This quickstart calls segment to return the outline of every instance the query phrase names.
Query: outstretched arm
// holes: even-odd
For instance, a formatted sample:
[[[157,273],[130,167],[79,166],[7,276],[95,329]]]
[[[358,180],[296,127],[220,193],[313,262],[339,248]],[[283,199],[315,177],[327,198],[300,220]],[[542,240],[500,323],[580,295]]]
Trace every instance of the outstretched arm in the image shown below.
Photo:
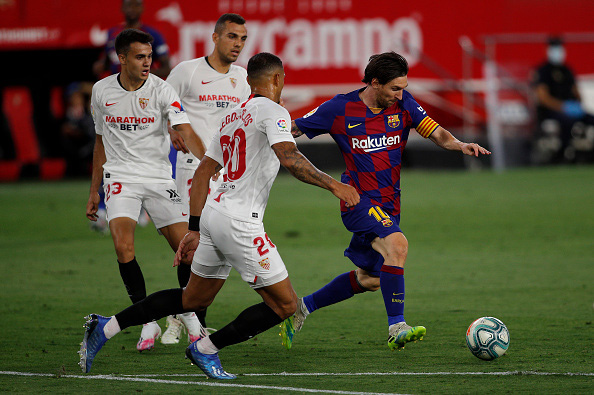
[[[437,145],[447,150],[462,151],[464,154],[478,157],[479,154],[488,155],[492,153],[486,149],[475,143],[466,143],[462,142],[457,139],[448,131],[439,125],[438,128],[433,132],[429,138]]]
[[[299,151],[294,143],[290,142],[280,142],[271,146],[283,166],[296,178],[303,182],[318,186],[328,190],[340,199],[345,201],[348,206],[353,206],[359,203],[360,197],[356,190],[351,186],[340,182],[318,169]]]

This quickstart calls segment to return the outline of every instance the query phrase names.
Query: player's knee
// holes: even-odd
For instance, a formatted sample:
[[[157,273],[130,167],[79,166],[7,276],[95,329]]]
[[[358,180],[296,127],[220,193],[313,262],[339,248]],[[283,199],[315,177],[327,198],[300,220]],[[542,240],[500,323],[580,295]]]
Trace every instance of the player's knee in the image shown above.
[[[126,262],[133,258],[135,254],[134,243],[127,241],[116,241],[115,244],[115,251],[119,261],[122,262]]]
[[[188,299],[184,297],[183,296],[182,301],[182,302],[184,310],[189,311],[199,311],[204,310],[213,302],[211,301],[200,300],[192,299]]]
[[[188,292],[188,288],[185,288],[182,297],[182,303],[184,310],[189,311],[200,311],[205,309],[209,307],[212,302],[213,302],[214,298],[206,299],[197,297]]]
[[[379,277],[371,276],[363,273],[357,270],[357,281],[360,286],[366,291],[374,292],[380,289],[380,281]]]
[[[273,309],[278,316],[283,320],[288,318],[295,314],[295,313],[297,309],[297,301],[295,300],[291,300],[290,302],[282,303],[277,303],[277,304]]]
[[[391,266],[395,266],[404,267],[404,264],[407,258],[408,250],[408,243],[405,239],[401,239],[396,242],[391,244],[388,250],[386,255],[384,264]]]

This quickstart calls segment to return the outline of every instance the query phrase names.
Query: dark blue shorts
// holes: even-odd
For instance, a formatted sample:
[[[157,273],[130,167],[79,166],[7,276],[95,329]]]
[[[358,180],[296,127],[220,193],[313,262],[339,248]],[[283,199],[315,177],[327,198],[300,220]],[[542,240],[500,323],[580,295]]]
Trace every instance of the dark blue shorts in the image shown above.
[[[342,213],[342,219],[345,226],[353,235],[349,246],[343,254],[347,257],[357,266],[378,277],[384,261],[383,256],[371,247],[371,242],[377,237],[383,238],[393,233],[402,232],[399,226],[400,219],[400,215],[394,216],[387,213],[378,206],[373,204],[367,199],[362,197],[360,203],[350,210]]]

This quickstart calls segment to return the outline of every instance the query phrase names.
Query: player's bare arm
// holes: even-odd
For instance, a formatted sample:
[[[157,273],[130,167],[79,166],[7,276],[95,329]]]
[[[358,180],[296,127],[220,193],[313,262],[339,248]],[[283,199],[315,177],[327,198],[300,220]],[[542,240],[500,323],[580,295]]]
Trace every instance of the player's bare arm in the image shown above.
[[[186,154],[190,152],[190,151],[185,142],[183,138],[179,132],[170,127],[168,127],[168,131],[170,136],[171,142],[176,151],[181,151]]]
[[[100,199],[98,191],[101,186],[103,167],[106,161],[105,151],[101,135],[96,135],[96,139],[93,154],[93,160],[92,175],[90,191],[88,202],[86,208],[86,215],[89,220],[93,221],[97,221],[97,212]]]
[[[340,199],[345,201],[348,206],[353,206],[359,203],[360,197],[356,190],[351,186],[340,182],[318,169],[299,151],[294,143],[290,142],[280,142],[271,146],[283,166],[289,170],[293,176],[303,182],[318,186],[328,190]]]
[[[201,139],[193,130],[190,124],[184,123],[185,124],[173,125],[173,130],[180,133],[184,141],[193,155],[199,159],[203,158],[206,151],[205,146]]]
[[[190,216],[195,217],[200,216],[204,207],[208,195],[209,181],[211,177],[223,168],[220,164],[208,156],[204,156],[195,172],[192,182],[192,186],[190,198]],[[177,266],[183,261],[192,261],[194,253],[196,250],[200,236],[199,231],[189,231],[182,240],[176,253],[173,266]]]
[[[296,138],[302,135],[303,135],[303,133],[298,127],[295,122],[296,121],[292,121],[291,124],[291,132],[293,137]]]
[[[448,131],[440,126],[431,134],[430,138],[435,144],[445,149],[449,150],[462,151],[464,154],[478,157],[480,153],[481,154],[490,156],[491,152],[479,145],[475,143],[465,143],[460,141],[456,138]]]

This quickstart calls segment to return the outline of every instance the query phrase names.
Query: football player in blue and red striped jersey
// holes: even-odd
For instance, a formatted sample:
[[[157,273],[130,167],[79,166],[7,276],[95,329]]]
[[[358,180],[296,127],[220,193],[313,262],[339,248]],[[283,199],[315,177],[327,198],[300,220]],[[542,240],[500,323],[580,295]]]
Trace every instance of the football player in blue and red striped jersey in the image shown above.
[[[388,317],[389,334],[388,345],[391,349],[401,348],[408,342],[421,339],[427,331],[423,326],[412,327],[406,324],[404,317],[405,286],[403,273],[408,249],[408,242],[399,226],[400,218],[400,175],[402,154],[412,128],[422,136],[429,139],[442,148],[473,156],[488,155],[489,151],[475,143],[465,143],[458,140],[449,132],[433,120],[406,89],[408,85],[408,64],[405,58],[393,51],[371,56],[363,80],[365,87],[346,94],[338,95],[291,124],[294,137],[306,134],[310,139],[328,132],[341,149],[346,165],[346,170],[342,175],[342,182],[354,186],[361,196],[360,204],[348,208],[342,201],[341,214],[344,225],[354,235],[344,254],[357,266],[356,270],[342,274],[320,289],[300,300],[296,314],[281,325],[281,336],[286,347],[291,348],[293,333],[300,330],[307,315],[318,309],[347,299],[358,293],[381,289]]]

